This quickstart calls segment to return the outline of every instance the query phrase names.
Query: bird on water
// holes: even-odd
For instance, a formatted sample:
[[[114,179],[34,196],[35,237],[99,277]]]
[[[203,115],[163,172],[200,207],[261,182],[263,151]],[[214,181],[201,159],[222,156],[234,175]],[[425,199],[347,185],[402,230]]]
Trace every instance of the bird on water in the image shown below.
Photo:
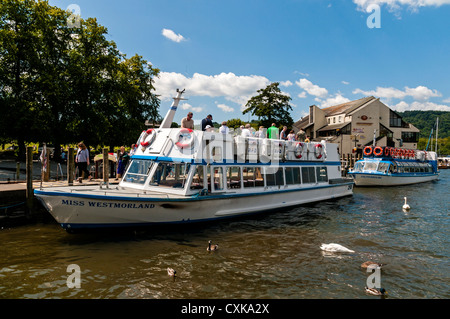
[[[377,267],[381,268],[386,265],[384,264],[378,263],[371,261],[367,261],[361,264],[361,268],[362,268],[366,269],[370,267],[373,268],[377,268]]]
[[[403,208],[404,211],[409,211],[410,209],[410,207],[407,203],[407,197],[404,197],[405,202],[402,208]]]
[[[379,296],[383,296],[387,295],[387,291],[383,288],[371,288],[365,287],[366,294],[367,293],[373,295]]]
[[[213,251],[218,250],[219,246],[218,244],[212,244],[212,242],[213,241],[209,240],[208,247],[207,246],[207,251]]]
[[[176,272],[175,270],[171,268],[167,268],[167,271],[168,275],[174,278],[176,277]]]
[[[350,253],[354,253],[354,251],[347,248],[339,244],[333,243],[329,243],[331,244],[322,244],[320,248],[325,251],[330,252],[335,252]]]

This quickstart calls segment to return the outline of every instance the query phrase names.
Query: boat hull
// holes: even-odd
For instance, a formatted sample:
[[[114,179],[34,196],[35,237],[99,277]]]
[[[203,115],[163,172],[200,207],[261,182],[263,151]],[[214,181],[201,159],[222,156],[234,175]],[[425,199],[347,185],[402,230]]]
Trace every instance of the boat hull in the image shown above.
[[[381,174],[359,173],[348,173],[353,179],[356,186],[397,186],[414,184],[433,181],[438,179],[438,174],[417,175],[405,174]]]
[[[88,193],[55,191],[50,189],[40,190],[35,190],[35,195],[64,229],[69,230],[116,227],[128,227],[201,222],[233,217],[249,214],[266,212],[313,202],[343,197],[352,195],[353,182],[340,184],[306,187],[298,189],[266,190],[262,193],[195,196],[191,196],[183,198],[131,197],[117,197],[112,194],[108,195],[93,195]]]

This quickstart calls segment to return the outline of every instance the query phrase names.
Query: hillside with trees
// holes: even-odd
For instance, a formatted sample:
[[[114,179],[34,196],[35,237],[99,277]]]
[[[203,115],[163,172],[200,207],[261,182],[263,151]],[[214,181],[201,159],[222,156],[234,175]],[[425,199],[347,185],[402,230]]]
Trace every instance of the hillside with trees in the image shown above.
[[[420,138],[428,138],[430,135],[432,129],[436,123],[436,119],[439,118],[439,138],[445,138],[450,137],[450,112],[442,111],[407,111],[403,112],[396,112],[401,116],[405,122],[410,123],[420,130]],[[435,129],[434,132],[435,135]]]

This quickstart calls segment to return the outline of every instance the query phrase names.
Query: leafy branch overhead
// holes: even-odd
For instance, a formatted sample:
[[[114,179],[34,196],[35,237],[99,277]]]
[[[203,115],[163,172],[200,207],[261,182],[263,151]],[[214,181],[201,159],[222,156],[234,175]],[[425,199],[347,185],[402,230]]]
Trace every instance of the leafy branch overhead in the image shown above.
[[[99,24],[95,18],[81,19],[75,27],[67,23],[71,13],[49,5],[47,1],[2,0],[0,4],[0,112],[9,116],[0,118],[0,137],[17,140],[22,151],[25,142],[51,142],[56,145],[84,140],[86,144],[97,145],[131,144],[141,131],[143,123],[147,120],[154,121],[159,119],[159,100],[154,93],[154,78],[158,76],[159,71],[138,55],[128,58],[120,52],[115,43],[107,39],[107,29]]]

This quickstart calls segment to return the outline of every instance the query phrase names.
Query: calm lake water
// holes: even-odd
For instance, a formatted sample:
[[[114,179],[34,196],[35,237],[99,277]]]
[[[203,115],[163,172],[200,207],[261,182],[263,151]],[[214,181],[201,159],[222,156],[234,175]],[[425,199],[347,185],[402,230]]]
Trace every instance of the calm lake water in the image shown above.
[[[362,262],[372,260],[387,264],[381,271],[381,284],[388,292],[388,298],[398,299],[415,298],[435,298],[442,299],[450,297],[449,204],[450,170],[441,170],[440,181],[393,188],[356,188],[352,197],[305,206],[261,216],[185,228],[76,234],[68,234],[55,223],[48,222],[0,230],[1,253],[0,266],[0,298],[27,299],[61,298],[92,299],[100,298],[113,299],[315,299],[355,299],[380,298],[366,294],[364,288],[369,274],[360,268]],[[321,243],[338,243],[355,251],[349,254],[325,254],[320,250]],[[67,280],[70,275],[66,267],[74,263],[80,267],[80,288],[68,288]],[[209,240],[219,244],[219,250],[212,253],[205,251]],[[167,267],[174,268],[179,276],[174,280],[167,275]],[[405,195],[411,208],[409,212],[401,211]]]

